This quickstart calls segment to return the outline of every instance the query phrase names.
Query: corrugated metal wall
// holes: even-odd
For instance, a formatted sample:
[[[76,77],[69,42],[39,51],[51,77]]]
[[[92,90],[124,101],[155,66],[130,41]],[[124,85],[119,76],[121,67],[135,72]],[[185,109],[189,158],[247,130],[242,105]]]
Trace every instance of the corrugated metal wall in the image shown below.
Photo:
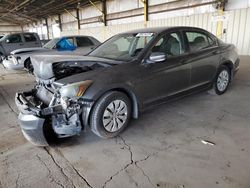
[[[250,55],[250,26],[249,28],[250,20],[250,7],[245,9],[241,9],[228,11],[225,12],[225,18],[223,21],[223,27],[227,32],[220,37],[226,42],[231,43],[236,45],[241,55]],[[175,26],[191,26],[203,28],[215,34],[216,34],[217,22],[217,12],[212,13],[198,14],[165,19],[152,20],[147,23],[147,27]],[[126,31],[145,27],[143,22],[139,22],[135,23],[128,23],[124,24],[112,25],[104,27],[102,26],[98,27],[84,28],[79,31],[75,30],[67,31],[63,31],[61,35],[80,34],[87,35],[91,35],[97,38],[101,41],[104,41],[110,37],[118,33]]]
[[[17,32],[21,32],[22,30],[21,26],[17,25],[14,25],[9,23],[1,22],[0,25],[0,34],[5,34]]]

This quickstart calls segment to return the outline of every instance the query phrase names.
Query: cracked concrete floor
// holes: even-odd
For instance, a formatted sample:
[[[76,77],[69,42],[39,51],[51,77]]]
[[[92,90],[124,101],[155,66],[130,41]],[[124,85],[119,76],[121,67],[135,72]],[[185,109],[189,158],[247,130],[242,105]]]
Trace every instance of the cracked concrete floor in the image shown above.
[[[250,57],[241,57],[241,68],[235,80],[226,94],[218,96],[204,92],[167,104],[160,106],[145,113],[137,120],[133,120],[130,125],[119,137],[106,140],[98,138],[88,130],[80,136],[62,140],[47,148],[36,147],[27,142],[23,137],[17,124],[17,110],[14,103],[14,92],[32,88],[35,79],[24,72],[7,71],[1,67],[0,72],[0,187],[37,187],[56,187],[131,188],[135,187],[152,188],[157,187],[164,188],[208,188],[212,187],[225,188],[250,188],[250,123],[250,73]],[[214,146],[202,144],[201,140],[207,140],[213,142]]]

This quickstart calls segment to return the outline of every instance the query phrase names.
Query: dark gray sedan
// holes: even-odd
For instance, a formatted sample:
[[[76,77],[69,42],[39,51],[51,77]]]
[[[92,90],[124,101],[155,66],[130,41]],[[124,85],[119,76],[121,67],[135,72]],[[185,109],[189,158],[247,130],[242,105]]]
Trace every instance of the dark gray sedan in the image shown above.
[[[58,138],[78,135],[88,125],[97,136],[108,138],[116,136],[125,129],[131,118],[138,118],[140,113],[148,108],[165,102],[176,97],[211,88],[219,95],[223,94],[227,89],[239,67],[239,59],[235,45],[225,44],[210,33],[202,29],[189,27],[169,27],[167,28],[151,28],[138,30],[115,35],[86,56],[43,56],[35,57],[32,61],[37,82],[35,89],[31,91],[16,94],[16,103],[20,111],[19,120],[24,136],[34,144],[39,145],[47,145],[44,129],[50,127]]]

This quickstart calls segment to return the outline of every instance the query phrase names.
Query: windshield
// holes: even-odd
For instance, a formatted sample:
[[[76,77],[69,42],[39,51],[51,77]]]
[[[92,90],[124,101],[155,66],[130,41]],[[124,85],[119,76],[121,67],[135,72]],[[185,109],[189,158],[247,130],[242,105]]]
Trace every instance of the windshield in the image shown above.
[[[53,39],[46,43],[43,47],[49,49],[53,49],[60,39],[61,38],[57,38]]]
[[[137,33],[133,34],[128,34],[118,35],[113,37],[104,43],[89,54],[91,56],[105,58],[123,61],[128,61],[138,56],[138,55],[147,44],[151,41],[154,36],[154,33]]]

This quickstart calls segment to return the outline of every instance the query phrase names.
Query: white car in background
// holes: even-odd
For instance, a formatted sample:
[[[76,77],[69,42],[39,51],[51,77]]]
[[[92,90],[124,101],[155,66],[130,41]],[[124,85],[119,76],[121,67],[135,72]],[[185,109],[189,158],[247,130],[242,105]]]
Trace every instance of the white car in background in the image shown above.
[[[42,47],[36,48],[27,48],[19,49],[12,51],[8,57],[3,60],[3,64],[5,68],[13,70],[18,70],[26,68],[30,70],[30,66],[32,66],[31,61],[31,56],[36,55],[45,55],[43,54],[50,55],[85,55],[91,51],[93,49],[101,43],[96,39],[94,38],[95,37],[78,35],[76,36],[66,36],[58,38],[53,39],[47,43]],[[64,45],[66,42],[66,46]]]

